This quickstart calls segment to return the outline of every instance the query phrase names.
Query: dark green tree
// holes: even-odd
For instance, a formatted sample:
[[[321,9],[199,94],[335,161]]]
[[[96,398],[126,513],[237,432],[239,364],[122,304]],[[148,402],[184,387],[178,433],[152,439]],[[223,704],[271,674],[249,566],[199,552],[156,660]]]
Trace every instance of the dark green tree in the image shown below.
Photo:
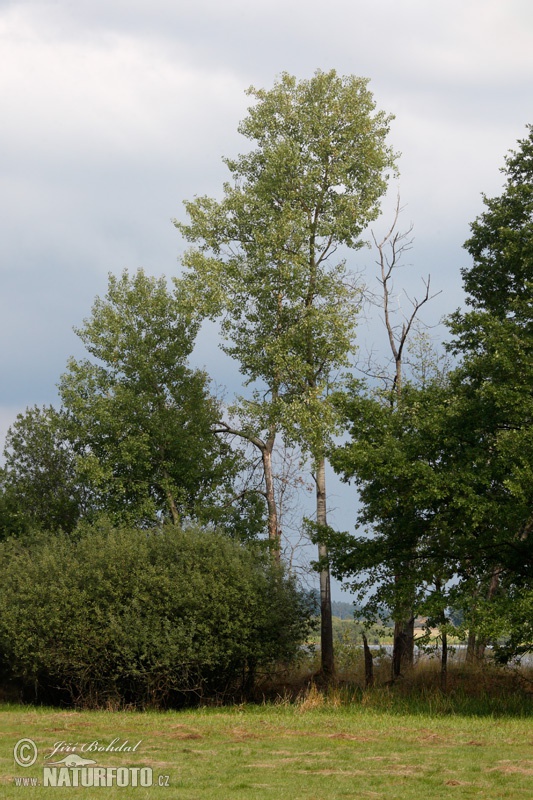
[[[533,340],[532,311],[533,265],[533,143],[531,127],[528,136],[505,162],[506,183],[501,197],[485,201],[487,210],[475,221],[466,248],[473,258],[472,268],[462,270],[471,310],[454,313],[449,324],[454,337],[449,349],[461,360],[444,383],[433,381],[421,387],[403,387],[401,402],[392,416],[375,399],[355,394],[344,401],[354,440],[335,452],[333,461],[346,478],[354,477],[359,486],[363,503],[360,524],[369,526],[373,537],[339,538],[332,552],[333,567],[341,576],[358,575],[368,569],[368,579],[379,587],[376,596],[390,604],[393,569],[407,568],[407,584],[411,583],[419,614],[429,611],[446,626],[445,605],[462,609],[466,628],[477,631],[484,642],[503,632],[493,621],[507,619],[509,641],[524,648],[531,625],[523,616],[520,628],[518,609],[529,608],[533,567],[532,547],[533,467]]]
[[[394,622],[404,620],[406,608],[413,617],[421,613],[436,589],[436,580],[439,580],[439,597],[457,570],[457,564],[450,550],[449,531],[442,516],[444,501],[439,473],[443,453],[444,419],[442,412],[447,402],[447,387],[434,382],[423,387],[404,382],[401,402],[392,411],[385,398],[362,393],[359,385],[339,399],[350,428],[350,441],[336,448],[331,457],[333,466],[345,480],[354,482],[358,489],[361,504],[356,526],[356,534],[331,533],[329,540],[332,571],[340,579],[349,583],[365,605],[367,615],[379,617],[386,608]],[[411,662],[406,651],[398,647],[394,650],[393,677],[397,677]]]
[[[465,486],[476,485],[476,502],[465,503],[464,519],[477,543],[477,551],[487,572],[485,596],[502,604],[508,596],[516,608],[525,606],[516,602],[517,593],[529,586],[533,569],[533,542],[531,536],[533,525],[533,398],[531,390],[533,383],[533,127],[528,125],[528,134],[508,156],[502,171],[506,178],[501,196],[493,198],[484,197],[485,210],[471,226],[471,235],[465,246],[474,263],[462,270],[469,311],[455,313],[449,322],[454,338],[450,348],[463,359],[455,375],[456,393],[461,400],[468,440],[472,441],[477,459],[471,458],[471,479]],[[477,612],[476,625],[483,629],[482,615]],[[517,613],[505,616],[516,621]],[[512,636],[516,642],[516,624]]]
[[[506,178],[502,194],[494,198],[483,197],[486,210],[471,224],[471,236],[464,245],[474,262],[461,270],[468,305],[497,319],[512,318],[518,307],[526,308],[531,286],[533,263],[533,126],[529,124],[527,137],[518,142],[518,149],[510,152],[501,171]],[[475,317],[460,314],[464,325]]]

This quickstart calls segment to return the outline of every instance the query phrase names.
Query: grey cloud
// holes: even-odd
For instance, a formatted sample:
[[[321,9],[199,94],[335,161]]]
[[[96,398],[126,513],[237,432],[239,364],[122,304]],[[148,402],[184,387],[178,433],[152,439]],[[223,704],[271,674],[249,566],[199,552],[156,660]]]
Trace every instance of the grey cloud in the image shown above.
[[[269,85],[281,70],[304,77],[319,67],[369,76],[378,107],[395,113],[390,142],[402,152],[400,188],[408,221],[414,221],[416,240],[412,258],[413,283],[429,271],[444,292],[439,302],[443,313],[461,302],[459,267],[465,261],[461,248],[470,222],[481,209],[481,192],[497,193],[503,155],[523,133],[530,96],[532,10],[528,2],[443,2],[380,0],[373,3],[334,0],[328,4],[280,0],[189,3],[159,0],[0,2],[0,100],[4,112],[0,136],[1,217],[0,266],[2,280],[0,334],[4,343],[0,363],[3,377],[0,408],[48,401],[68,355],[77,345],[70,328],[89,312],[94,295],[105,290],[106,272],[141,266],[154,273],[176,274],[182,245],[170,219],[182,215],[182,200],[197,194],[217,194],[226,175],[220,156],[234,154],[246,146],[235,131],[249,101],[243,93],[248,84]],[[208,366],[220,367],[212,332],[199,343],[198,358]],[[353,263],[357,268],[372,265],[372,253],[361,250]],[[215,377],[236,383],[228,365]]]
[[[418,291],[421,277],[431,273],[434,288],[443,290],[426,316],[431,322],[460,305],[462,298],[459,269],[467,259],[461,246],[468,234],[468,225],[482,209],[481,192],[496,194],[502,181],[499,170],[505,154],[524,133],[531,107],[533,7],[530,0],[401,0],[332,0],[327,4],[304,0],[202,0],[193,4],[178,0],[0,0],[0,342],[0,440],[20,409],[56,401],[56,385],[69,354],[82,355],[82,348],[71,328],[89,314],[94,295],[106,292],[106,273],[141,267],[154,274],[176,275],[182,246],[170,218],[182,215],[182,200],[197,194],[217,195],[227,174],[220,156],[236,154],[246,146],[235,131],[249,104],[243,92],[251,84],[267,87],[283,69],[306,78],[318,67],[369,77],[378,107],[396,114],[389,141],[402,153],[400,187],[406,225],[414,221],[415,245],[401,278],[409,293]],[[240,383],[236,366],[218,352],[216,327],[206,326],[198,342],[194,357],[231,396]],[[373,253],[363,248],[351,261],[373,281]],[[375,222],[378,231],[388,223],[397,188],[394,184],[384,204],[385,219]],[[361,343],[379,344],[377,324],[361,328]],[[338,524],[351,529],[350,515]]]

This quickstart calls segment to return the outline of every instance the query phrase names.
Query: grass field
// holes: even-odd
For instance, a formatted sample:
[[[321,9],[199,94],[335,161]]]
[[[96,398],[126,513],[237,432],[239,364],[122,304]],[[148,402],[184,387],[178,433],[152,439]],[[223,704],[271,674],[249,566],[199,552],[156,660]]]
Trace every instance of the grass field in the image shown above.
[[[296,703],[283,702],[176,712],[78,711],[0,704],[0,797],[7,799],[25,797],[142,798],[182,798],[186,800],[283,800],[329,800],[333,798],[427,800],[446,798],[479,798],[483,800],[531,800],[533,796],[533,719],[531,703],[525,695],[515,703],[495,697],[468,704],[468,699],[419,694],[416,702],[385,689],[357,693],[350,700],[339,690],[326,699],[313,688]],[[152,768],[152,787],[90,787],[43,786],[44,764],[64,758],[65,749],[45,761],[59,741],[76,747],[76,752],[104,767]],[[33,766],[25,768],[14,763],[14,745],[23,737],[35,741],[39,754]],[[135,752],[89,752],[86,747],[95,741],[104,747],[136,746]],[[40,781],[40,786],[16,785],[23,779]],[[75,771],[62,766],[68,777]]]

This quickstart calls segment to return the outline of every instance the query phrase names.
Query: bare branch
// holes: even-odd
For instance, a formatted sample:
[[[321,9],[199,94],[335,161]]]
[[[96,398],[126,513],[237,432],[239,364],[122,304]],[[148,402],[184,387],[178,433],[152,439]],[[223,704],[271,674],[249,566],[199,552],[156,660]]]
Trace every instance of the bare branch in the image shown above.
[[[393,277],[393,272],[401,266],[402,257],[412,248],[413,242],[411,235],[413,228],[412,224],[404,233],[397,230],[398,220],[403,209],[400,204],[400,198],[398,195],[393,219],[390,229],[380,242],[372,231],[372,237],[378,253],[377,264],[380,272],[378,278],[381,288],[380,296],[370,295],[370,302],[383,308],[385,326],[395,369],[395,373],[392,382],[392,391],[398,398],[401,394],[402,382],[402,368],[403,352],[411,330],[423,306],[441,292],[430,294],[431,279],[429,274],[427,280],[422,279],[424,287],[424,292],[420,301],[415,297],[411,298],[404,292],[412,308],[411,313],[407,315],[403,314],[401,324],[395,323],[391,306],[391,298],[394,292]]]
[[[218,434],[221,433],[237,436],[249,442],[257,447],[263,453],[266,449],[266,444],[258,437],[246,431],[231,428],[228,424],[222,421],[218,421],[215,428],[213,428],[213,432]]]

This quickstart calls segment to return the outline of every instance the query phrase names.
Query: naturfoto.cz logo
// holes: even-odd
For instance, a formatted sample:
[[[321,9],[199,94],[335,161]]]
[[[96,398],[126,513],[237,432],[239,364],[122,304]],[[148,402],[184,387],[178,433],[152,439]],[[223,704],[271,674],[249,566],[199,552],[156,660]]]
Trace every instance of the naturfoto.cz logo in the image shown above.
[[[96,740],[91,742],[81,744],[64,741],[55,742],[49,753],[45,755],[41,785],[53,787],[116,787],[120,788],[141,787],[150,787],[154,785],[154,777],[152,767],[127,767],[103,766],[97,763],[101,754],[120,753],[135,753],[141,744],[142,740],[133,745],[126,740],[122,741],[117,737],[106,745]],[[14,747],[14,759],[16,764],[22,767],[31,767],[36,763],[38,756],[38,748],[33,740],[26,738],[19,740]],[[15,785],[40,785],[37,778],[20,777],[14,779]],[[169,775],[158,775],[155,783],[160,786],[169,786]]]

